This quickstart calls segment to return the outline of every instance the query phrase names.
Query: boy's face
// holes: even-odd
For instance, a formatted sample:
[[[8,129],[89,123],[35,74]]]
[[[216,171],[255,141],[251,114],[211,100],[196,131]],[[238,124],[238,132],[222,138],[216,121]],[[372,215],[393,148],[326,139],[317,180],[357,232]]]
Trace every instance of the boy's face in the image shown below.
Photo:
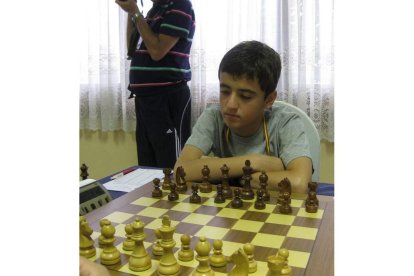
[[[235,78],[231,75],[222,71],[219,75],[220,87],[220,103],[221,111],[225,124],[235,133],[240,136],[249,136],[255,133],[262,124],[264,109],[271,107],[276,97],[276,92],[270,93],[265,100],[264,93],[261,89],[257,79],[252,80],[245,77]]]

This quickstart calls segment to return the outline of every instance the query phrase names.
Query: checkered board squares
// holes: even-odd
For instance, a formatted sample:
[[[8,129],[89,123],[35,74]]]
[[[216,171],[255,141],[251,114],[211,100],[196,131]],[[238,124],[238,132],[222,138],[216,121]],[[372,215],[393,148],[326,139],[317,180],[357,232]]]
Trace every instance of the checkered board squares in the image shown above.
[[[195,204],[188,202],[191,192],[187,190],[186,194],[179,194],[179,200],[172,202],[168,200],[167,192],[161,199],[152,198],[150,193],[146,194],[104,217],[112,222],[116,231],[115,235],[116,239],[115,244],[122,254],[121,263],[107,267],[111,270],[117,271],[118,275],[156,275],[159,258],[152,255],[152,247],[156,239],[154,230],[162,226],[162,216],[169,215],[172,225],[176,228],[174,235],[175,244],[174,251],[176,256],[181,247],[181,234],[187,234],[191,236],[191,248],[194,249],[200,236],[204,236],[212,244],[215,239],[223,241],[223,253],[228,256],[247,243],[255,245],[255,259],[258,264],[258,271],[252,275],[267,275],[267,257],[276,254],[280,248],[288,248],[290,255],[288,264],[292,267],[293,275],[303,275],[305,271],[324,212],[322,203],[317,213],[306,213],[304,206],[304,200],[292,198],[291,202],[292,214],[281,214],[276,203],[277,197],[271,193],[271,201],[267,202],[265,210],[255,210],[254,205],[254,200],[244,200],[243,207],[238,209],[232,208],[230,200],[219,204],[214,203],[215,191],[209,194],[199,193],[202,198],[201,204]],[[145,223],[144,232],[146,236],[144,243],[148,253],[152,258],[152,269],[142,272],[135,272],[128,269],[128,260],[131,252],[122,250],[122,243],[125,238],[125,225],[134,221],[136,217]],[[180,275],[191,275],[198,263],[195,259],[191,262],[179,262],[182,267]],[[99,255],[101,250],[98,246],[98,239],[100,230],[99,221],[90,226],[94,229],[93,237],[98,254],[93,258],[96,262],[100,262]],[[215,269],[216,275],[226,275],[233,265],[229,264],[226,268]]]

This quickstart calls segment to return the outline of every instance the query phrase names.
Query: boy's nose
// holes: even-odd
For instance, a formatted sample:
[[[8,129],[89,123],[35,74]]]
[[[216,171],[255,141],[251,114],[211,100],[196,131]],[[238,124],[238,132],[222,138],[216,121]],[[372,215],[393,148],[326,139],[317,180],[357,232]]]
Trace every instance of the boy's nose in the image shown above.
[[[227,102],[227,107],[230,108],[234,109],[238,107],[238,102],[236,93],[232,93],[229,98]]]

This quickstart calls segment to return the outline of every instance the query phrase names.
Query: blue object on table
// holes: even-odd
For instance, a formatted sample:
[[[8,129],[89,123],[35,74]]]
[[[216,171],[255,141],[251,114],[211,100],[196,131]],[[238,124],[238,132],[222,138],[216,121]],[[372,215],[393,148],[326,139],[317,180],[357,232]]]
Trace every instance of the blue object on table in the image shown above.
[[[318,195],[330,196],[334,196],[334,186],[333,184],[323,183],[318,183],[317,194]]]

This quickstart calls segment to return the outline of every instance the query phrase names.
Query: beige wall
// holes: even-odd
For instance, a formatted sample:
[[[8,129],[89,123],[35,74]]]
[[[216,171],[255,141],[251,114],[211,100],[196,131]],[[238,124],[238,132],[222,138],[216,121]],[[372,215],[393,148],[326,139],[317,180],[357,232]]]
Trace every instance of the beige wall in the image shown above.
[[[79,168],[83,162],[88,166],[89,178],[99,179],[126,168],[137,164],[136,152],[135,133],[128,133],[121,131],[110,132],[90,131],[80,130],[80,161]],[[320,177],[320,182],[334,183],[334,144],[324,141],[321,144]]]

